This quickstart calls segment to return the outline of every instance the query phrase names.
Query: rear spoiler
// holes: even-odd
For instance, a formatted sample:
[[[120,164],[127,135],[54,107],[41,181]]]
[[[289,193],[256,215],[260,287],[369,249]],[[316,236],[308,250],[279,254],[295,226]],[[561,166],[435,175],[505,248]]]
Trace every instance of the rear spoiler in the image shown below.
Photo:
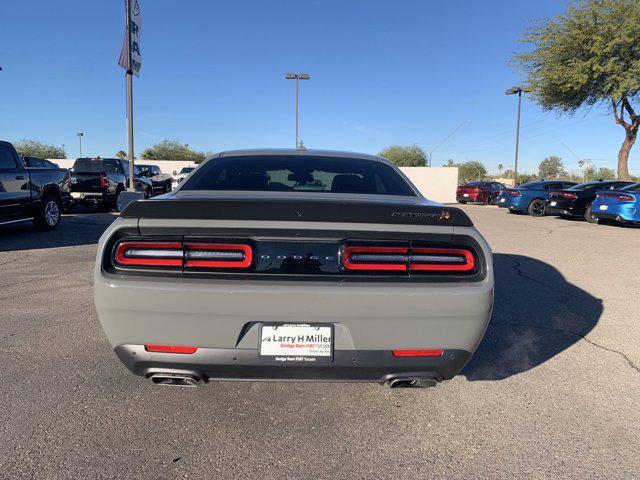
[[[330,201],[317,200],[249,199],[226,198],[222,199],[174,199],[141,200],[130,203],[121,213],[121,217],[132,218],[178,219],[288,221],[394,224],[417,225],[472,226],[472,222],[465,212],[455,207],[366,202]]]

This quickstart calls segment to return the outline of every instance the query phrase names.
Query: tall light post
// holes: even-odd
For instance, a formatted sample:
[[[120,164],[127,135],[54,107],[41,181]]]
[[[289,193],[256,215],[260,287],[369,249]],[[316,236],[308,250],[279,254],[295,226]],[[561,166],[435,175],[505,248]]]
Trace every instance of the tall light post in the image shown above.
[[[465,120],[460,124],[448,135],[434,148],[430,151],[427,157],[427,166],[431,167],[432,154],[451,137],[461,128],[465,125],[471,123],[471,121],[469,120]]]
[[[515,159],[514,166],[514,186],[518,185],[517,181],[518,175],[518,163],[519,141],[520,122],[521,110],[521,97],[523,92],[527,93],[531,91],[530,89],[525,89],[519,86],[515,86],[505,91],[505,94],[510,95],[518,94],[517,122],[516,131]]]
[[[66,145],[63,143],[62,145],[61,143],[63,155],[63,158],[66,158],[66,148],[65,150]]]
[[[77,135],[79,139],[79,158],[82,158],[82,138],[84,134],[81,132],[77,132]]]
[[[296,80],[296,99],[295,103],[296,107],[295,128],[295,148],[297,149],[299,145],[298,139],[299,127],[299,80],[310,80],[310,75],[306,73],[287,73],[284,79]]]

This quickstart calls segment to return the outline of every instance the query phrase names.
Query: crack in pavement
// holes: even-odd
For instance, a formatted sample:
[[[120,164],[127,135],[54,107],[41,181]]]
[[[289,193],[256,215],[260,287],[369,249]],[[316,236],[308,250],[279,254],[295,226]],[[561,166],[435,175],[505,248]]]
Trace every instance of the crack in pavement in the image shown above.
[[[573,335],[595,347],[620,355],[633,370],[640,374],[640,367],[634,363],[632,359],[628,355],[621,351],[607,347],[587,338],[586,336],[572,330],[566,330],[558,328],[523,324],[515,324],[507,322],[493,322],[497,325],[532,328],[559,332]],[[512,267],[520,277],[540,285],[557,293],[557,291],[542,281],[527,275],[523,272],[519,259],[509,255],[513,263]],[[575,297],[567,295],[562,295],[566,299],[568,303],[575,299]]]

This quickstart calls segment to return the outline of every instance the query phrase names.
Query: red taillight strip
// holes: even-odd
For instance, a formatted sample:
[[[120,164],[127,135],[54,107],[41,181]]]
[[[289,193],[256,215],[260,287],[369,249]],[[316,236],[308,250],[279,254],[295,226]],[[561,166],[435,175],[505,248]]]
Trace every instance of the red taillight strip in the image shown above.
[[[601,197],[611,198],[615,198],[620,201],[625,202],[632,202],[636,200],[636,199],[633,195],[629,195],[610,193],[601,193],[596,195],[598,196],[596,197],[603,198]]]
[[[117,264],[127,266],[155,266],[178,267],[182,267],[182,244],[178,242],[123,241],[117,245],[114,257]],[[126,256],[127,251],[135,251],[135,255]],[[144,257],[145,251],[148,251],[150,257]],[[166,257],[161,257],[164,252]],[[179,252],[179,257],[175,257]]]
[[[474,270],[475,266],[475,257],[469,250],[463,249],[428,248],[413,248],[409,257],[410,265],[410,270],[423,271],[457,271],[466,272]],[[412,254],[424,254],[436,257],[440,255],[446,256],[446,255],[463,260],[463,263],[436,263],[437,259],[432,263],[416,263],[412,258]]]
[[[145,345],[145,350],[149,352],[164,353],[188,354],[192,354],[197,351],[197,347],[187,346],[179,346],[157,345]]]
[[[214,268],[237,269],[243,269],[251,266],[253,259],[252,249],[250,245],[242,244],[221,244],[199,243],[185,243],[185,267],[191,267]],[[220,258],[233,258],[235,255],[226,255],[224,254],[240,253],[239,260],[221,260]],[[219,257],[218,259],[202,259],[203,254],[209,253],[211,258]]]
[[[400,247],[358,247],[346,247],[342,253],[342,263],[345,269],[350,270],[356,270],[369,271],[373,270],[382,271],[407,271],[406,259],[405,256],[408,252],[408,248]],[[401,256],[398,263],[366,263],[361,264],[352,262],[352,254],[360,254],[400,254]]]
[[[427,350],[392,350],[392,355],[395,357],[414,357],[435,356],[439,356],[443,355],[444,351],[443,349],[431,349]]]
[[[342,264],[346,270],[385,271],[422,271],[445,272],[472,272],[476,266],[475,256],[471,251],[461,248],[414,248],[390,247],[365,247],[356,246],[345,248],[342,253]]]

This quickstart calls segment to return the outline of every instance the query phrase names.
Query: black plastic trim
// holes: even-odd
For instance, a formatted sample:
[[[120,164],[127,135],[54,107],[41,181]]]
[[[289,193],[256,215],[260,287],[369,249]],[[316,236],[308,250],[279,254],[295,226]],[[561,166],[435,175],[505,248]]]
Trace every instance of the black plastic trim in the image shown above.
[[[203,379],[238,380],[285,380],[308,381],[357,381],[382,383],[391,377],[408,376],[431,378],[439,381],[453,378],[462,370],[471,357],[471,353],[457,349],[446,349],[442,355],[426,357],[394,357],[390,350],[335,350],[332,363],[282,363],[259,355],[257,349],[223,349],[201,348],[194,354],[188,355],[146,352],[142,345],[121,345],[115,348],[115,353],[124,365],[136,375],[149,376],[155,369],[176,370],[187,370],[195,372]]]

